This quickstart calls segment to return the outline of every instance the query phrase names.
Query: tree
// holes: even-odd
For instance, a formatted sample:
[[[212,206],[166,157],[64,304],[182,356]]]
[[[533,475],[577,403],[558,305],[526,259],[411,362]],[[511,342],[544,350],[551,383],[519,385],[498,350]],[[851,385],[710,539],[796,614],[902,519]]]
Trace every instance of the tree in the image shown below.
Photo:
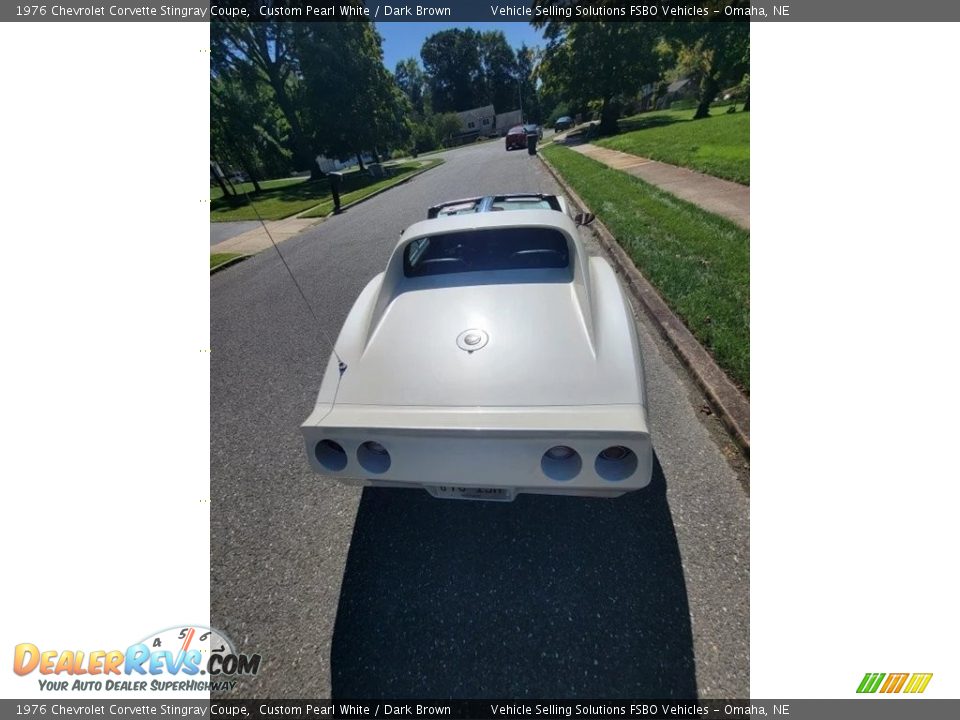
[[[660,55],[654,51],[660,32],[656,23],[622,22],[581,22],[561,20],[535,21],[534,26],[544,27],[548,44],[540,70],[540,76],[549,87],[572,105],[583,105],[593,102],[599,105],[601,134],[616,133],[621,101],[627,97],[635,95],[643,85],[659,78],[662,71]],[[549,0],[544,4],[555,4],[553,0]]]
[[[508,43],[503,32],[499,30],[482,32],[478,37],[481,60],[488,101],[493,104],[497,114],[520,108],[519,81],[516,55]]]
[[[475,30],[454,28],[433,34],[424,41],[421,50],[421,58],[426,75],[431,97],[433,111],[438,113],[462,111],[489,103],[481,57],[479,35]]]
[[[521,100],[526,120],[542,124],[545,119],[541,99],[536,87],[536,72],[540,59],[536,48],[530,48],[523,43],[516,53],[517,63],[517,77],[520,87]]]
[[[394,75],[398,86],[407,97],[412,109],[417,115],[422,117],[425,112],[425,94],[427,79],[416,58],[411,57],[397,63]]]
[[[701,119],[709,116],[710,106],[723,87],[739,83],[745,74],[749,72],[749,21],[731,22],[721,14],[714,19],[704,22],[678,22],[666,24],[665,29],[670,40],[677,48],[678,58],[691,70],[690,74],[699,76],[700,83],[697,108],[693,119]],[[730,4],[738,6],[749,6],[749,0],[732,0]]]
[[[459,134],[461,129],[461,123],[459,117],[454,113],[444,113],[433,116],[433,127],[435,135],[439,142],[445,146],[450,144],[455,136]]]
[[[343,157],[369,150],[376,154],[387,146],[407,142],[410,131],[406,118],[409,113],[409,103],[383,64],[381,38],[370,22],[344,23],[296,23],[294,34],[299,56],[303,82],[305,112],[310,122],[312,146],[330,157]]]
[[[310,169],[315,176],[319,171],[302,123],[298,59],[293,41],[294,23],[216,21],[210,24],[212,68],[215,75],[246,72],[249,68],[258,71],[273,91],[274,100],[284,116],[289,128],[289,143],[296,169],[301,170]],[[271,4],[265,0],[254,4],[267,5]]]

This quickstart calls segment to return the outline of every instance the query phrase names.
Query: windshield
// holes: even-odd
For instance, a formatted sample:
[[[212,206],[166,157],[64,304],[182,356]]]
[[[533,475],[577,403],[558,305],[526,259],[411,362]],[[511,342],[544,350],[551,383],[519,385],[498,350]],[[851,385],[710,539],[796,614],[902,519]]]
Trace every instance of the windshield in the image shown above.
[[[467,272],[526,269],[569,268],[569,252],[566,238],[561,232],[548,228],[498,228],[490,230],[471,230],[415,239],[404,249],[404,273],[408,277]]]

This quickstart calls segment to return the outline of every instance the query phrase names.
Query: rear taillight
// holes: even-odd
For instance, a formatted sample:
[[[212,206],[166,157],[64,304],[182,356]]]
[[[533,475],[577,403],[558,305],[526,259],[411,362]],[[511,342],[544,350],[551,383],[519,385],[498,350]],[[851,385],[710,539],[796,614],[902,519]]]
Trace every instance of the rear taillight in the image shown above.
[[[327,439],[318,442],[315,447],[315,456],[318,462],[325,468],[332,471],[341,471],[347,466],[347,454],[341,445],[334,441]]]
[[[638,459],[635,453],[627,447],[621,446],[611,446],[601,451],[598,455],[595,462],[595,468],[597,475],[606,480],[614,482],[623,480],[629,477],[636,471],[638,464]]]
[[[572,447],[561,445],[550,447],[541,458],[541,469],[547,477],[560,482],[571,480],[578,475],[582,467],[582,461],[580,456]]]
[[[374,441],[366,441],[360,445],[357,451],[357,457],[358,461],[363,468],[369,472],[377,474],[381,474],[387,471],[391,464],[391,458],[387,449],[381,443]]]

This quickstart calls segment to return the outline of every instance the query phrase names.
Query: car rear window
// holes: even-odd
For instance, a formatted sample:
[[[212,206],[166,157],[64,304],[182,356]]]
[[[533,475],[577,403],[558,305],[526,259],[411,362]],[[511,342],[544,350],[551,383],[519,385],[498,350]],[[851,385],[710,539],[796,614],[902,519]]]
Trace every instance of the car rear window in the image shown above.
[[[569,252],[566,238],[561,232],[548,228],[499,228],[490,230],[473,230],[419,238],[409,243],[404,250],[404,273],[408,278],[442,274],[484,271],[526,269],[569,268]]]
[[[554,209],[548,199],[528,198],[494,198],[490,206],[491,211],[513,210],[540,209],[545,210]]]

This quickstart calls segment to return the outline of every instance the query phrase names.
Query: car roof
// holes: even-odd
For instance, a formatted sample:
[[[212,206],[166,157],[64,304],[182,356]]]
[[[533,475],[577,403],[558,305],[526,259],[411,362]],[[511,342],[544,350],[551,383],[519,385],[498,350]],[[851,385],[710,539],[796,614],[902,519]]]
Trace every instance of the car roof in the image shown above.
[[[523,125],[518,125],[511,128],[510,128],[509,132],[511,133],[515,131],[521,131],[525,128],[524,127]]]

